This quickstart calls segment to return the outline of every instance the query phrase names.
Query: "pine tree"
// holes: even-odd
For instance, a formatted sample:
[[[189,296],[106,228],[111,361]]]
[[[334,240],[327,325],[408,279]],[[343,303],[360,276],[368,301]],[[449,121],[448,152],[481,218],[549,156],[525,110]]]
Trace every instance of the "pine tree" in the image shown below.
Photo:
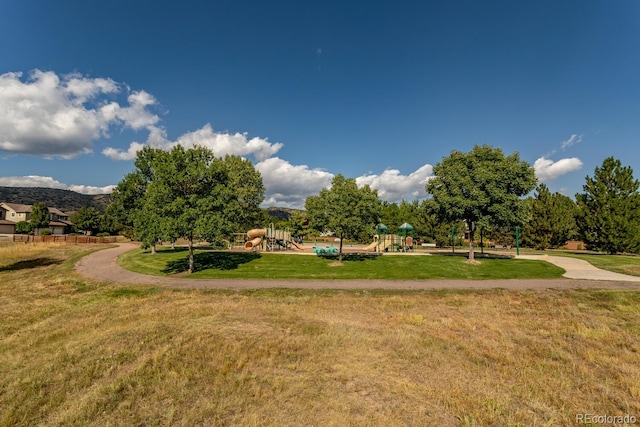
[[[584,193],[575,195],[579,209],[577,219],[580,237],[586,243],[587,248],[612,254],[628,252],[637,253],[640,249],[640,194],[638,190],[640,183],[633,178],[633,170],[629,167],[623,167],[620,160],[610,157],[605,159],[601,167],[595,167],[594,178],[586,176],[586,183],[583,187]]]
[[[531,210],[531,218],[524,228],[522,235],[522,245],[532,247],[538,249],[557,248],[565,245],[566,241],[576,237],[577,233],[577,228],[575,220],[576,205],[570,198],[559,193],[551,193],[545,184],[541,184],[536,188],[537,194],[532,198],[528,199]]]

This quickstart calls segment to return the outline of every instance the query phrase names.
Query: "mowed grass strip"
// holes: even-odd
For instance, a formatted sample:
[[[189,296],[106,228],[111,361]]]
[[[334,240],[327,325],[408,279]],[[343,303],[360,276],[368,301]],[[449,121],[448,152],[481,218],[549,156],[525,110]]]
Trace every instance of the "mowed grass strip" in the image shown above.
[[[557,278],[562,276],[564,270],[542,261],[507,259],[483,259],[477,264],[468,264],[465,257],[440,255],[425,256],[409,255],[390,255],[358,257],[354,260],[347,259],[338,266],[335,259],[304,255],[270,253],[195,251],[196,273],[187,276],[193,278],[238,278],[287,279],[375,279],[398,280],[459,279],[510,279]],[[127,253],[118,258],[118,263],[125,268],[141,273],[155,275],[171,275],[184,273],[187,269],[188,252],[182,248],[175,249],[161,248],[155,255],[148,251],[136,250]]]
[[[640,415],[640,292],[583,290],[567,291],[316,291],[274,289],[246,291],[171,290],[163,288],[106,284],[87,280],[73,273],[72,264],[87,248],[69,245],[36,248],[16,256],[12,248],[0,248],[0,271],[0,426],[207,425],[324,425],[328,426],[403,425],[473,426],[478,425],[573,425],[577,413],[621,415]],[[39,259],[56,260],[41,264],[28,262]]]

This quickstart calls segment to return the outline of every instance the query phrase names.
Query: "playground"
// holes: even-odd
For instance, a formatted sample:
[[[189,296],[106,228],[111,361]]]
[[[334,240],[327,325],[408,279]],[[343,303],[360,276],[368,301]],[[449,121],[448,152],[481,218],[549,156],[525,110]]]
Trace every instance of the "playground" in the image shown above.
[[[321,255],[338,253],[338,248],[325,242],[314,241],[311,246],[305,246],[302,241],[292,237],[290,229],[280,229],[271,224],[267,227],[251,229],[246,233],[235,233],[233,241],[230,245],[230,249],[258,252],[271,252],[292,251],[310,253]],[[376,225],[376,232],[371,243],[364,245],[351,245],[343,246],[343,252],[348,253],[360,252],[373,253],[405,253],[414,251],[414,238],[413,233],[414,227],[407,223],[403,223],[398,229],[396,233],[389,233],[387,225],[381,224]]]
[[[246,234],[247,239],[243,239],[241,233],[236,233],[236,238],[232,247],[238,247],[240,242],[243,248],[248,251],[264,251],[268,252],[290,250],[304,251],[305,249],[302,245],[292,239],[291,232],[287,229],[276,229],[272,223],[266,228],[258,228],[249,230]],[[239,239],[237,235],[241,236]]]

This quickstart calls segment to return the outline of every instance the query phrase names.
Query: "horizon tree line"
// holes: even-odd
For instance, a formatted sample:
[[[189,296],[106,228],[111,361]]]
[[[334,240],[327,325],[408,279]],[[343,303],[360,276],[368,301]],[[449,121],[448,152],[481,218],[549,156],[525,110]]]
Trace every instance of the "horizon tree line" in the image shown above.
[[[316,234],[328,230],[336,231],[341,244],[345,238],[365,243],[370,240],[378,223],[385,223],[392,231],[405,221],[413,224],[416,237],[439,245],[460,244],[465,233],[469,236],[471,261],[478,234],[487,240],[513,244],[515,226],[519,227],[522,246],[538,249],[562,248],[568,240],[582,240],[588,249],[610,253],[640,253],[640,184],[633,176],[633,170],[613,157],[606,158],[585,181],[582,193],[576,194],[576,201],[557,192],[552,193],[544,183],[538,183],[533,168],[516,153],[506,155],[499,149],[483,144],[466,153],[454,150],[434,167],[434,177],[426,183],[425,188],[430,197],[421,201],[392,203],[380,200],[376,189],[356,186],[355,179],[336,174],[331,186],[305,199],[305,211],[293,213],[287,221],[278,221],[259,207],[265,196],[261,175],[249,161],[236,156],[217,157],[208,149],[201,147],[188,149],[178,146],[169,151],[146,147],[137,154],[134,171],[126,175],[113,192],[112,201],[104,214],[91,207],[80,209],[72,219],[79,229],[123,234],[139,241],[153,251],[158,240],[173,242],[184,237],[190,244],[190,270],[193,270],[192,245],[197,238],[214,244],[227,238],[235,231],[249,229],[269,221],[289,228],[294,236]],[[39,219],[40,204],[35,204],[31,228],[45,224]]]

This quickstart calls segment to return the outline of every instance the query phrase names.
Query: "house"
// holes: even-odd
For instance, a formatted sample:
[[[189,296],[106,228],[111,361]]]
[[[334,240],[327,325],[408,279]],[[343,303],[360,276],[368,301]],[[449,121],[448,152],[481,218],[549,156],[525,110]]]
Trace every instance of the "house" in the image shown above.
[[[31,212],[32,206],[28,205],[2,202],[0,205],[0,234],[15,234],[15,224],[22,221],[29,221],[31,217]],[[50,219],[48,226],[52,233],[57,235],[66,234],[72,225],[67,214],[56,208],[48,207]]]

